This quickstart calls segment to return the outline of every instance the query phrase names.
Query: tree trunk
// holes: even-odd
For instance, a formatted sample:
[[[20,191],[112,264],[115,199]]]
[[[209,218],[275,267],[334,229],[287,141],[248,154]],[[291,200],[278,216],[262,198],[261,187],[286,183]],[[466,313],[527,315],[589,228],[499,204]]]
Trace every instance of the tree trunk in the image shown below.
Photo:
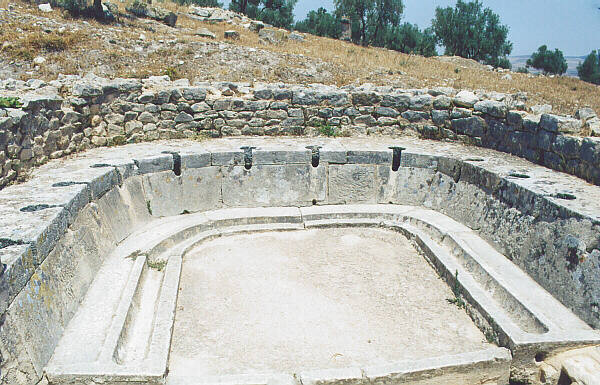
[[[363,46],[365,46],[367,45],[366,38],[366,23],[363,16],[363,18],[361,20],[361,42]]]
[[[100,0],[94,0],[93,7],[94,13],[98,18],[103,17],[104,11],[103,13],[102,1]]]

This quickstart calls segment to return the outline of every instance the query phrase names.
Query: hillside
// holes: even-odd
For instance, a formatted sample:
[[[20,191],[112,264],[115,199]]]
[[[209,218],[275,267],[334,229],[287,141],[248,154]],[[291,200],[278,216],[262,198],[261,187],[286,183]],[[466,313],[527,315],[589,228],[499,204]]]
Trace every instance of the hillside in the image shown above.
[[[44,13],[30,3],[0,0],[0,79],[27,80],[31,79],[52,80],[63,74],[85,75],[92,72],[101,77],[143,78],[152,75],[169,75],[172,79],[187,78],[191,81],[281,82],[306,84],[319,83],[339,85],[370,83],[406,88],[437,87],[494,91],[506,93],[527,92],[528,105],[551,103],[557,113],[572,115],[578,107],[588,106],[600,112],[598,87],[570,77],[551,78],[540,76],[496,72],[469,60],[457,58],[426,58],[378,48],[365,48],[341,41],[307,35],[299,40],[288,39],[285,33],[280,35],[283,40],[273,45],[248,28],[246,21],[225,11],[221,22],[210,22],[194,13],[192,9],[167,2],[162,4],[178,14],[179,18],[174,28],[156,21],[122,16],[114,24],[103,24],[87,19],[74,19],[60,9]],[[224,39],[226,29],[239,32],[239,39]],[[15,89],[15,80],[4,80],[4,89]],[[119,11],[125,14],[126,3],[118,3]]]

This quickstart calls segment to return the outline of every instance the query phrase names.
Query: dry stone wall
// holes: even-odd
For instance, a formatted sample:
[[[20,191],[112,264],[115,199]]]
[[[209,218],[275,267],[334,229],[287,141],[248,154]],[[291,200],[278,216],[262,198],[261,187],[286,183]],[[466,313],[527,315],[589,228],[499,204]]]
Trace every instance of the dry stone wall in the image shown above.
[[[144,80],[130,79],[109,80],[96,77],[62,76],[57,80],[47,83],[33,80],[26,82],[6,81],[2,84],[7,96],[19,96],[25,104],[21,108],[0,108],[0,188],[15,180],[33,166],[90,148],[164,139],[193,138],[202,135],[214,137],[249,135],[398,135],[412,134],[431,139],[456,140],[513,154],[550,168],[578,176],[594,184],[600,184],[600,139],[580,136],[588,123],[598,121],[593,112],[577,119],[549,114],[527,113],[523,94],[475,93],[445,88],[406,90],[368,85],[337,87],[318,85],[303,86],[280,84],[218,83],[196,83],[192,86],[186,78],[172,82],[166,77],[153,77]]]

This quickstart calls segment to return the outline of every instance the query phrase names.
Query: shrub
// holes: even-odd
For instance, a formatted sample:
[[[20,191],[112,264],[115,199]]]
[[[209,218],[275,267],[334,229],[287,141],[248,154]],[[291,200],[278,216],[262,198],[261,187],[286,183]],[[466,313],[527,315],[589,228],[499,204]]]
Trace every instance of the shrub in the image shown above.
[[[298,0],[232,0],[229,5],[229,9],[233,11],[245,14],[251,18],[263,21],[276,27],[290,29],[292,26],[294,20],[293,11]]]
[[[532,54],[531,58],[527,60],[527,66],[542,70],[546,74],[550,74],[561,75],[566,72],[568,66],[561,50],[556,49],[553,51],[548,50],[547,46],[545,45],[539,47],[538,51]]]
[[[405,23],[400,26],[393,28],[387,28],[385,39],[385,47],[394,50],[409,54],[416,54],[428,57],[437,55],[436,48],[436,40],[432,30],[428,29],[421,31],[417,25],[413,25],[409,23]]]
[[[600,51],[592,51],[586,58],[584,62],[579,64],[577,68],[579,78],[584,81],[600,85]]]
[[[342,31],[341,24],[341,20],[333,14],[329,13],[326,9],[321,7],[316,11],[310,11],[305,20],[300,21],[295,24],[295,29],[301,32],[309,33],[314,35],[328,37],[337,39],[341,37]]]
[[[339,136],[335,128],[335,127],[332,126],[328,124],[318,124],[317,127],[320,134],[324,136],[330,137],[334,137]]]
[[[499,17],[489,8],[483,8],[483,4],[478,0],[467,2],[459,0],[454,8],[450,7],[444,8],[438,7],[432,22],[432,27],[438,42],[445,46],[445,55],[455,55],[483,62],[490,65],[506,68],[510,68],[510,64],[506,58],[512,51],[512,43],[507,39],[509,30],[507,26],[501,24]]]
[[[19,98],[15,97],[0,97],[0,108],[18,108],[22,107],[23,104],[19,101]]]
[[[516,72],[518,73],[527,74],[529,73],[529,70],[525,67],[521,67],[517,68]]]

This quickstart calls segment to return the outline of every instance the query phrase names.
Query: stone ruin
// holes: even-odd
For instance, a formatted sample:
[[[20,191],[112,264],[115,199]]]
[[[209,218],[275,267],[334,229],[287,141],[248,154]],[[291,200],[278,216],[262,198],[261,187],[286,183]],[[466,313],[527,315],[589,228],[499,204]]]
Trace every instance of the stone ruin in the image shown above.
[[[594,117],[577,118],[527,112],[523,95],[462,92],[450,89],[404,90],[366,85],[340,88],[316,85],[169,82],[165,77],[142,80],[65,77],[49,83],[14,84],[23,108],[0,109],[0,258],[4,268],[1,277],[0,380],[8,384],[320,384],[597,384],[600,378],[600,189],[600,140],[580,136]]]

